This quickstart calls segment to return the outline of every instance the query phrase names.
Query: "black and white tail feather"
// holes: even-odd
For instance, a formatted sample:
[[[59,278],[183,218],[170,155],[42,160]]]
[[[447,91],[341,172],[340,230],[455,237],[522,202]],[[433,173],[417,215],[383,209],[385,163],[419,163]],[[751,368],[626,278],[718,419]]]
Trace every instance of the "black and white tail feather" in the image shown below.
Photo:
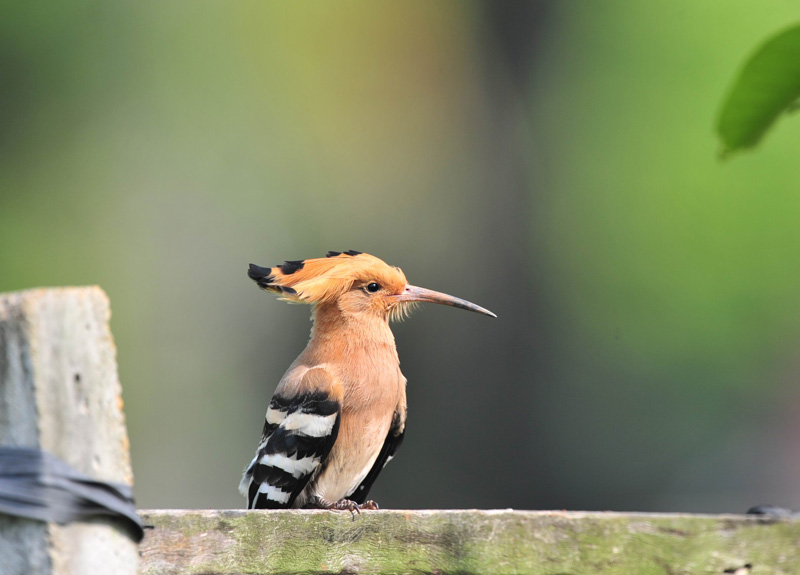
[[[239,487],[240,492],[248,499],[248,509],[276,509],[302,506],[309,497],[299,497],[323,470],[328,456],[337,438],[341,414],[341,405],[323,392],[317,390],[286,399],[276,394],[271,401],[266,415],[262,438],[254,458],[246,470]]]

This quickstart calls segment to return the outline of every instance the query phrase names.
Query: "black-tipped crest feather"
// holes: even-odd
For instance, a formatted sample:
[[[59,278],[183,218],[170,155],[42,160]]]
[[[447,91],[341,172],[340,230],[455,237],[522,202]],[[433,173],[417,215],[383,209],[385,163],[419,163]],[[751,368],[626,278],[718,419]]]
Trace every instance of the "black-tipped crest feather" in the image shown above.
[[[251,279],[256,280],[267,277],[271,274],[272,269],[259,266],[251,263],[249,266],[248,275]]]
[[[303,268],[305,264],[305,260],[288,260],[280,266],[280,268],[283,274],[290,275]]]
[[[251,264],[247,275],[263,289],[280,294],[282,299],[291,302],[312,304],[335,301],[350,289],[358,282],[375,281],[383,285],[387,283],[405,284],[405,279],[400,270],[388,265],[378,258],[355,250],[343,252],[329,251],[324,258],[315,258],[303,260],[287,260],[282,264],[268,268]]]

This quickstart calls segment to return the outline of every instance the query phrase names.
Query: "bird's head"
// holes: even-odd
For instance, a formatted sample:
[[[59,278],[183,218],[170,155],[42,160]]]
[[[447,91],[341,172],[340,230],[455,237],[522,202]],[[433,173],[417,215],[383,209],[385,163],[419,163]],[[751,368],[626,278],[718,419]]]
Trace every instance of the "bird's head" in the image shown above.
[[[401,269],[387,264],[380,259],[368,254],[351,250],[344,252],[329,252],[325,258],[288,261],[280,265],[268,268],[250,264],[248,276],[263,289],[280,294],[281,299],[293,302],[315,304],[335,304],[343,315],[371,314],[392,319],[402,318],[415,302],[427,302],[443,304],[496,317],[492,312],[462,299],[423,288],[409,285]]]

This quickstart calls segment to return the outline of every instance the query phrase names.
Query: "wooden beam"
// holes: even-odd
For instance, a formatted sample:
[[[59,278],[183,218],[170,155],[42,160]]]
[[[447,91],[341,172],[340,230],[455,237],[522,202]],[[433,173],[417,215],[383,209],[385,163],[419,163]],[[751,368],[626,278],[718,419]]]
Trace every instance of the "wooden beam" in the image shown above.
[[[130,484],[133,480],[116,361],[116,352],[108,323],[110,312],[108,299],[102,289],[93,287],[31,290],[0,295],[0,446],[31,447],[47,451],[65,461],[79,472],[99,480]],[[138,547],[117,524],[108,520],[96,520],[62,526],[0,514],[0,570],[3,574],[92,575],[132,575],[138,571]]]
[[[445,573],[501,575],[506,574],[702,574],[771,575],[800,573],[800,520],[778,520],[739,515],[706,515],[514,511],[510,510],[394,511],[365,512],[352,518],[349,513],[324,511],[154,510],[140,512],[150,526],[142,546],[142,575],[215,574],[243,573],[254,574],[344,573],[396,574]]]

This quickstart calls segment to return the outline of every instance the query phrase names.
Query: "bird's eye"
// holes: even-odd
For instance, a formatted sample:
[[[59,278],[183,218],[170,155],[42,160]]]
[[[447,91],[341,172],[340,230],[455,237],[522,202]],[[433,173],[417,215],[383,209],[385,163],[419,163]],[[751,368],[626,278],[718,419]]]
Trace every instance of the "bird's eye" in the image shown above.
[[[378,283],[372,282],[366,286],[366,290],[371,293],[375,293],[381,289],[381,287]]]

